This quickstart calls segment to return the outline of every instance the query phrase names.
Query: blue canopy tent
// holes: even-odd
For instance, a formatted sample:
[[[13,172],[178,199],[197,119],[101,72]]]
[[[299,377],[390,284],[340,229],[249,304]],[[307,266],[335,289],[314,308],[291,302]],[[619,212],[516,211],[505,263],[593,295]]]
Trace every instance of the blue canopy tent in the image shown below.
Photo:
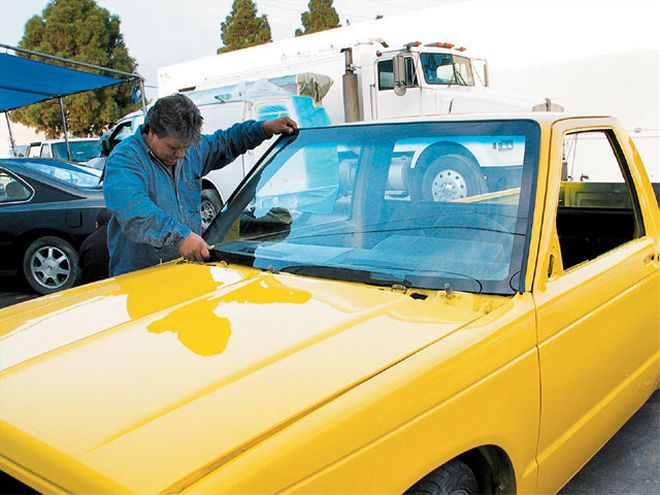
[[[139,81],[142,98],[142,106],[146,107],[144,92],[143,80],[139,74],[133,74],[40,53],[0,44],[0,47],[44,58],[114,74],[121,76],[121,78],[111,77],[91,73],[0,52],[0,111],[5,113],[12,149],[14,144],[8,115],[8,111],[47,100],[58,98],[61,107],[64,130],[64,135],[68,151],[68,133],[62,97],[91,90],[103,88],[134,81]]]

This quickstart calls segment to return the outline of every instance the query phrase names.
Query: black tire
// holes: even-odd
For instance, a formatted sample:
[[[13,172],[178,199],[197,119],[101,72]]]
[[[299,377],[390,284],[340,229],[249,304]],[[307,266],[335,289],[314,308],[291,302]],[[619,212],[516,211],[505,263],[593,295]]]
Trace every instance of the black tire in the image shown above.
[[[430,473],[405,492],[405,495],[470,495],[479,493],[478,485],[473,471],[463,462],[457,460],[453,460]]]
[[[486,182],[478,164],[472,158],[459,154],[447,154],[435,158],[428,166],[424,172],[421,188],[421,199],[427,201],[451,201],[481,194],[486,191]]]
[[[23,274],[26,281],[33,290],[43,295],[49,294],[73,287],[78,281],[80,277],[80,270],[78,253],[69,242],[58,237],[52,236],[44,236],[33,241],[28,247],[23,258]]]
[[[204,231],[222,208],[223,202],[217,190],[213,188],[202,189],[201,198],[201,206],[202,230]]]

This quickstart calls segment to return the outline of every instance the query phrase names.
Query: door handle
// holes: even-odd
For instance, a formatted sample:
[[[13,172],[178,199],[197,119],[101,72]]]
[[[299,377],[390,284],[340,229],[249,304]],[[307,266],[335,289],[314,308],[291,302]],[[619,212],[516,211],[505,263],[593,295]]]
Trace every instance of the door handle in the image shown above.
[[[658,258],[658,256],[654,253],[651,254],[644,258],[644,264],[647,265],[653,264]]]

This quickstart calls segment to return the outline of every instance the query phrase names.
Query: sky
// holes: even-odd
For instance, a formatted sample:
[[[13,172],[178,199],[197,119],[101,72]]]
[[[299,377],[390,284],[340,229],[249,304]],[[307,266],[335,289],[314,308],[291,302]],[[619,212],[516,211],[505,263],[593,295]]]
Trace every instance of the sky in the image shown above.
[[[122,32],[130,54],[138,61],[138,71],[147,79],[148,96],[156,96],[157,68],[215,54],[221,45],[220,24],[231,11],[232,0],[96,0],[98,4],[120,17]],[[450,3],[450,0],[333,0],[342,25],[352,24],[375,19],[376,15],[391,16]],[[267,14],[274,41],[292,37],[296,28],[302,28],[300,14],[307,10],[308,0],[256,0],[258,15]],[[15,46],[22,37],[25,23],[31,17],[42,12],[49,0],[0,0],[0,43]]]

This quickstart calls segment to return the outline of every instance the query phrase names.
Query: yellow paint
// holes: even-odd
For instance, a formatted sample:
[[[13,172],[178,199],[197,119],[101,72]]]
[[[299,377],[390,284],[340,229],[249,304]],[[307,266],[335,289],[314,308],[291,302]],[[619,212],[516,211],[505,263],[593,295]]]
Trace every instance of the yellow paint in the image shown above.
[[[0,468],[46,493],[400,493],[432,470],[468,450],[489,445],[503,450],[511,463],[518,493],[555,493],[577,471],[658,386],[659,211],[632,144],[623,140],[622,151],[635,166],[631,174],[639,193],[647,235],[591,261],[564,271],[555,223],[562,135],[571,129],[612,128],[620,137],[625,134],[612,119],[567,119],[551,114],[531,114],[543,130],[528,271],[522,275],[529,292],[509,297],[418,290],[426,299],[412,299],[409,293],[365,285],[268,272],[226,264],[171,263],[20,304],[0,311]],[[509,192],[485,200],[506,200]]]

